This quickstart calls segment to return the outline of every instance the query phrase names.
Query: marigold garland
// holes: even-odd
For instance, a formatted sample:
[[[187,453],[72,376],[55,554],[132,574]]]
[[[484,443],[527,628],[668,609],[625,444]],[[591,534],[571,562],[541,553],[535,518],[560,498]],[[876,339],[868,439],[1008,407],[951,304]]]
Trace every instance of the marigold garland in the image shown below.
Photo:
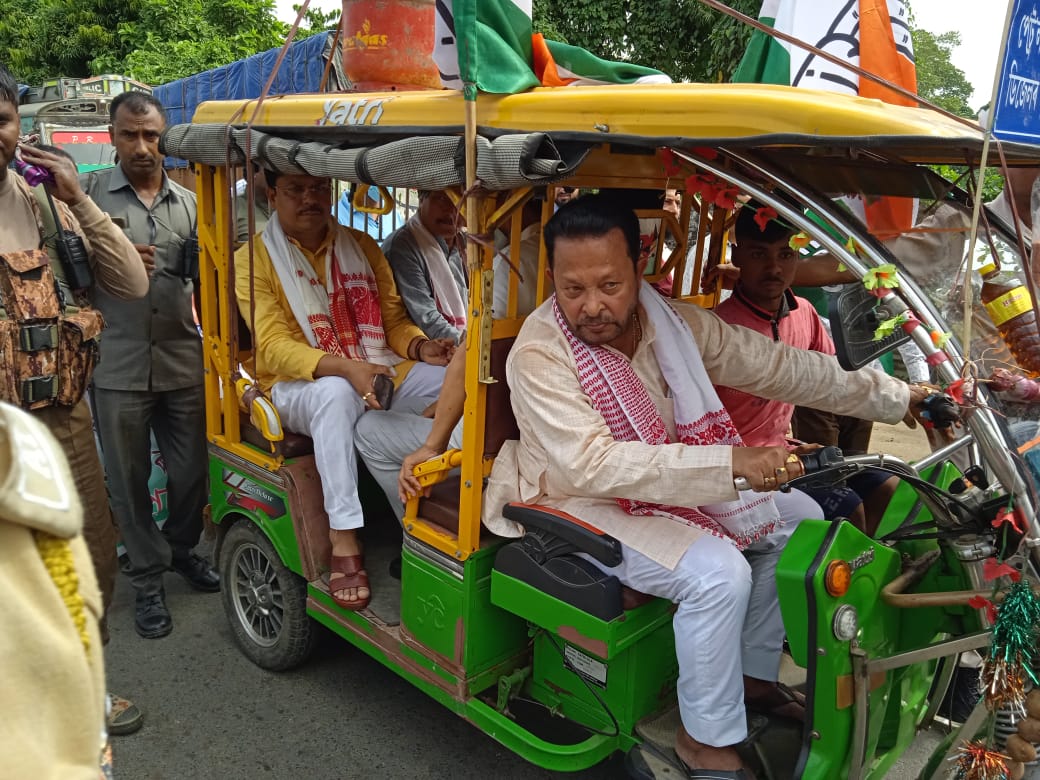
[[[85,651],[90,652],[90,638],[87,628],[87,619],[84,600],[79,590],[79,577],[76,571],[74,559],[69,541],[37,530],[35,534],[36,544],[43,563],[57,588],[77,630]]]

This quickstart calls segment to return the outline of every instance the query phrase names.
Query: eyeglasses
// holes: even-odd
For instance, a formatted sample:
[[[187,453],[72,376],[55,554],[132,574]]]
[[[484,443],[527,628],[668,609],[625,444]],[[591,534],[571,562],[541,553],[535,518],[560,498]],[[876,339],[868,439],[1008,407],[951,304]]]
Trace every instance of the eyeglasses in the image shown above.
[[[574,193],[579,189],[576,187],[559,187],[559,191],[566,194],[572,194]]]
[[[293,184],[282,186],[276,186],[275,189],[281,192],[287,197],[293,200],[302,200],[305,194],[316,200],[329,198],[331,194],[331,186],[327,183],[302,186]]]

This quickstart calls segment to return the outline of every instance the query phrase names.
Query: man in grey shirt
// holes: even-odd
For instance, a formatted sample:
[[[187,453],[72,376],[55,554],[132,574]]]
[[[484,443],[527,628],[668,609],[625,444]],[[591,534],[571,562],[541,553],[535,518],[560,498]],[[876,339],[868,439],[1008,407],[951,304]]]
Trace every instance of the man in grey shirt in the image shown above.
[[[101,343],[101,359],[94,375],[94,397],[111,498],[129,561],[128,573],[136,592],[135,628],[142,637],[158,638],[172,631],[172,620],[164,602],[163,573],[171,567],[186,578],[193,587],[206,591],[219,591],[219,576],[209,563],[192,552],[202,531],[202,513],[207,501],[207,468],[201,340],[194,321],[192,297],[198,270],[193,245],[197,221],[195,195],[167,179],[157,141],[166,124],[162,106],[152,95],[133,91],[116,97],[111,106],[111,134],[119,162],[117,167],[84,175],[84,191],[125,230],[150,272],[150,293],[137,301],[120,300],[98,289],[93,299],[108,325]],[[151,468],[149,432],[153,432],[167,467],[169,517],[161,532],[154,523],[148,481]]]
[[[392,269],[397,289],[413,322],[431,339],[449,338],[457,344],[465,328],[468,291],[463,262],[459,252],[449,244],[456,236],[458,212],[450,197],[444,191],[420,191],[420,207],[406,224],[388,236],[381,248]]]

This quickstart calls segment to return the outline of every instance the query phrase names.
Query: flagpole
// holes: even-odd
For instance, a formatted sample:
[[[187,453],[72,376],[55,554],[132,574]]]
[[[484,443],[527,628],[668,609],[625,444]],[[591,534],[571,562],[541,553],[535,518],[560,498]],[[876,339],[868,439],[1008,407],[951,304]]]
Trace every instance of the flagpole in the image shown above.
[[[964,272],[963,319],[963,336],[962,345],[966,354],[970,354],[971,333],[972,327],[973,289],[971,275],[982,203],[982,191],[996,111],[996,104],[1002,73],[1002,66],[1006,53],[1009,35],[1009,28],[1013,14],[1014,0],[1008,0],[1005,20],[999,55],[996,63],[989,106],[984,129],[985,134],[976,186]],[[1015,224],[1016,234],[1019,228]]]

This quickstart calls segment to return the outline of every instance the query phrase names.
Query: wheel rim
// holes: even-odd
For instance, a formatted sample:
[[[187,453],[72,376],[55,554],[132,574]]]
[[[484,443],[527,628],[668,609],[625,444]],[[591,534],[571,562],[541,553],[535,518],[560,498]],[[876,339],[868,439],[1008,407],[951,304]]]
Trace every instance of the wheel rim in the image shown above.
[[[237,619],[250,639],[257,645],[265,647],[273,646],[281,636],[285,617],[285,603],[284,594],[273,563],[261,548],[253,543],[244,543],[236,550],[231,561],[230,593]]]

